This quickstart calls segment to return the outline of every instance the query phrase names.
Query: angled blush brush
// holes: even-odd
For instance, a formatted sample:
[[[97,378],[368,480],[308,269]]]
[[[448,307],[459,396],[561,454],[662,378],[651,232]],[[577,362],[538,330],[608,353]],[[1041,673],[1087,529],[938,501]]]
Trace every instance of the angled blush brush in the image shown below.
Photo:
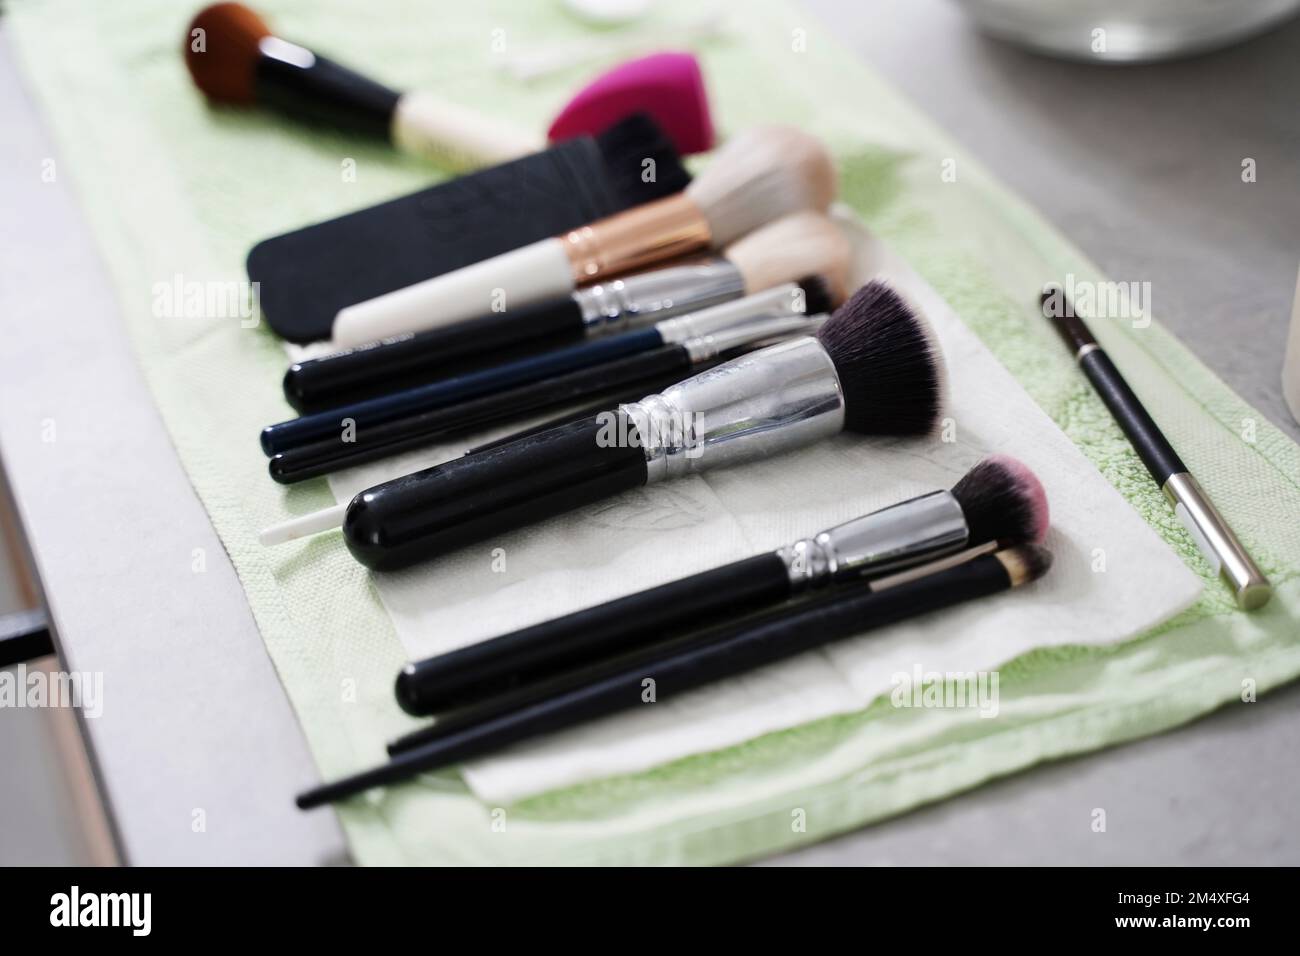
[[[729,140],[717,153],[709,166],[678,195],[670,196],[340,310],[333,325],[333,342],[343,348],[467,320],[494,311],[504,303],[507,310],[569,295],[580,285],[596,283],[708,248],[723,248],[768,222],[798,211],[825,211],[836,194],[835,170],[825,147],[813,137],[789,127],[760,127]]]
[[[191,22],[184,44],[186,64],[196,85],[213,102],[236,105],[264,105],[288,115],[323,122],[390,143],[398,149],[460,171],[505,162],[544,148],[548,137],[527,133],[425,91],[398,92],[307,48],[278,37],[253,9],[235,2],[221,2],[203,8]],[[623,64],[597,77],[580,90],[552,127],[550,142],[600,132],[630,113],[647,112],[662,122],[682,152],[711,149],[714,134],[699,63],[689,53],[664,53]]]
[[[937,491],[864,515],[766,554],[762,554],[407,665],[397,678],[395,692],[402,709],[414,715],[430,715],[467,706],[579,667],[593,664],[765,606],[772,606],[807,591],[886,574],[956,551],[992,542],[1008,545],[1042,542],[1049,525],[1047,498],[1039,480],[1025,465],[1005,455],[983,459],[948,491]]]
[[[940,350],[923,318],[885,284],[873,281],[855,294],[811,336],[797,338],[737,357],[641,401],[378,485],[358,494],[347,507],[343,527],[345,543],[357,561],[379,571],[398,568],[652,482],[732,465],[794,449],[845,430],[874,435],[923,435],[935,429],[943,399],[944,373]]]
[[[299,413],[316,412],[501,363],[587,339],[642,328],[648,324],[815,275],[824,277],[835,306],[843,299],[850,258],[849,243],[840,229],[822,213],[805,212],[783,217],[761,227],[727,247],[722,256],[703,262],[665,267],[588,286],[561,297],[418,333],[408,333],[379,342],[296,363],[288,369],[282,382],[286,399]]]
[[[819,598],[719,632],[672,641],[524,690],[517,706],[496,708],[489,716],[439,723],[396,745],[389,763],[306,791],[295,798],[299,809],[307,809],[410,778],[416,774],[488,754],[512,744],[643,705],[644,680],[654,679],[657,700],[673,700],[674,696],[871,630],[1029,584],[1049,571],[1051,552],[1031,544],[985,553],[986,544],[965,561],[954,555],[886,577],[831,590]]]
[[[523,417],[544,409],[569,404],[602,391],[622,390],[632,382],[668,379],[671,384],[693,370],[713,366],[719,356],[737,354],[762,343],[813,332],[825,317],[824,313],[807,316],[794,311],[789,314],[759,314],[720,329],[679,339],[620,358],[452,405],[420,412],[362,428],[342,442],[339,435],[291,447],[272,456],[267,469],[277,482],[289,483],[388,457],[454,435]],[[669,321],[676,323],[696,317],[692,315]]]

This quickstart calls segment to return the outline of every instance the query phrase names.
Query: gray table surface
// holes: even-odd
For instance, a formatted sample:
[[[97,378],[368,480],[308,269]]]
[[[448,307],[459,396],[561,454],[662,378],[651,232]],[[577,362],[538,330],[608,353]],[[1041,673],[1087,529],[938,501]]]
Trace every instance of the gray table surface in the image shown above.
[[[0,339],[0,449],[37,562],[66,667],[107,674],[105,715],[84,725],[125,858],[134,863],[335,862],[347,854],[330,814],[297,814],[287,797],[315,774],[295,720],[269,663],[237,580],[177,461],[123,336],[110,287],[80,210],[67,185],[40,183],[41,160],[58,155],[16,69],[0,24],[0,108],[9,148],[0,154]],[[995,172],[1017,189],[1115,278],[1152,281],[1156,313],[1209,365],[1277,425],[1300,438],[1279,397],[1280,354],[1300,253],[1300,120],[1292,99],[1300,76],[1300,22],[1230,51],[1164,66],[1114,70],[1053,62],[980,38],[945,0],[806,0],[808,8]],[[929,808],[775,859],[776,863],[1300,863],[1294,812],[1300,790],[1294,755],[1300,742],[1300,687],[1291,687],[1157,738],[1033,770]],[[205,588],[194,588],[189,554],[197,546],[207,551]],[[1259,182],[1241,184],[1240,161],[1249,155],[1258,163]],[[1095,834],[1088,824],[1095,807],[1107,809],[1108,832]],[[41,441],[49,420],[57,423],[57,442]],[[194,810],[203,810],[207,829],[194,832]]]

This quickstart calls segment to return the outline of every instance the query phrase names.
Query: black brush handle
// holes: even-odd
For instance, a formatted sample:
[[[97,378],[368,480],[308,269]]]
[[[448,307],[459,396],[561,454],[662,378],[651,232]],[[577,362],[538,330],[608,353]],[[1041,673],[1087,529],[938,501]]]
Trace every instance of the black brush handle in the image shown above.
[[[342,442],[342,435],[294,447],[273,456],[267,466],[272,479],[286,485],[381,459],[435,443],[443,439],[596,396],[634,394],[638,398],[674,383],[690,370],[689,356],[682,346],[672,345],[448,406],[357,429],[352,442]],[[619,401],[610,401],[602,408],[617,405]],[[585,418],[597,413],[593,408]]]
[[[357,495],[348,506],[343,524],[343,537],[354,558],[376,571],[396,569],[549,518],[644,484],[648,472],[635,427],[620,411],[610,411],[478,454],[470,455],[377,485]]]
[[[720,567],[408,665],[396,680],[396,698],[404,710],[413,715],[427,715],[474,704],[507,691],[551,678],[562,672],[634,651],[753,608],[778,603],[789,596],[790,584],[786,563],[770,552]]]
[[[301,413],[308,414],[478,370],[582,339],[584,324],[580,308],[571,296],[564,297],[419,333],[408,334],[291,365],[284,376],[283,389],[287,402]]]
[[[1187,468],[1107,354],[1101,348],[1087,324],[1074,310],[1072,303],[1065,299],[1063,292],[1044,292],[1040,300],[1046,316],[1051,319],[1055,330],[1074,355],[1081,370],[1089,380],[1158,485],[1163,486],[1171,475],[1187,472]]]
[[[256,64],[256,85],[259,100],[291,117],[302,117],[356,131],[383,140],[390,140],[391,120],[400,96],[397,92],[323,56],[312,55],[306,63],[262,53]]]
[[[1079,359],[1079,366],[1089,380],[1158,485],[1163,486],[1171,475],[1185,473],[1188,469],[1106,353],[1098,348],[1089,351]]]
[[[386,765],[300,793],[296,805],[305,809],[501,749],[523,740],[638,706],[653,706],[697,687],[767,665],[840,639],[1007,589],[1011,583],[1005,568],[994,555],[984,555],[949,569],[874,593],[867,585],[848,586],[811,605],[801,605],[778,618],[712,635],[706,640],[685,639],[622,658],[605,666],[557,678],[540,701],[537,688],[527,688],[526,703],[512,709],[504,704],[480,719],[437,724],[422,733],[426,742],[400,749]],[[646,680],[654,680],[655,704],[646,704]]]

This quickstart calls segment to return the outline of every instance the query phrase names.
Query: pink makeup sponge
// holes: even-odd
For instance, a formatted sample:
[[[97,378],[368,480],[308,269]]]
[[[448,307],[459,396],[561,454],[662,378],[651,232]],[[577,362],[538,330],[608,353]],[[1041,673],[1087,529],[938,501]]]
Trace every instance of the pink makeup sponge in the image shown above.
[[[667,134],[681,155],[708,151],[714,144],[714,134],[703,77],[698,61],[692,53],[663,52],[628,61],[608,71],[586,85],[569,103],[554,121],[547,133],[551,142],[600,132],[632,113],[645,112],[651,115]]]

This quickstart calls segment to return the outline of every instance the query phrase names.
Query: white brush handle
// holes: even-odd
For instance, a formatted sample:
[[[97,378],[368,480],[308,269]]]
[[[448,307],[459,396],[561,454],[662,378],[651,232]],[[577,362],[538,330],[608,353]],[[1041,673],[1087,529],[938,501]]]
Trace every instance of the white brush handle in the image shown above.
[[[463,171],[499,164],[543,149],[547,143],[541,135],[531,135],[472,110],[446,101],[426,92],[410,92],[401,96],[393,113],[391,135],[394,144],[402,151],[428,159],[446,168]]]
[[[259,535],[259,543],[264,546],[271,547],[340,527],[343,521],[348,506],[347,502],[309,514],[299,516],[263,530]]]
[[[353,347],[404,333],[431,329],[565,295],[573,291],[572,269],[561,240],[552,237],[342,309],[336,316],[332,328],[333,344],[340,348]]]

